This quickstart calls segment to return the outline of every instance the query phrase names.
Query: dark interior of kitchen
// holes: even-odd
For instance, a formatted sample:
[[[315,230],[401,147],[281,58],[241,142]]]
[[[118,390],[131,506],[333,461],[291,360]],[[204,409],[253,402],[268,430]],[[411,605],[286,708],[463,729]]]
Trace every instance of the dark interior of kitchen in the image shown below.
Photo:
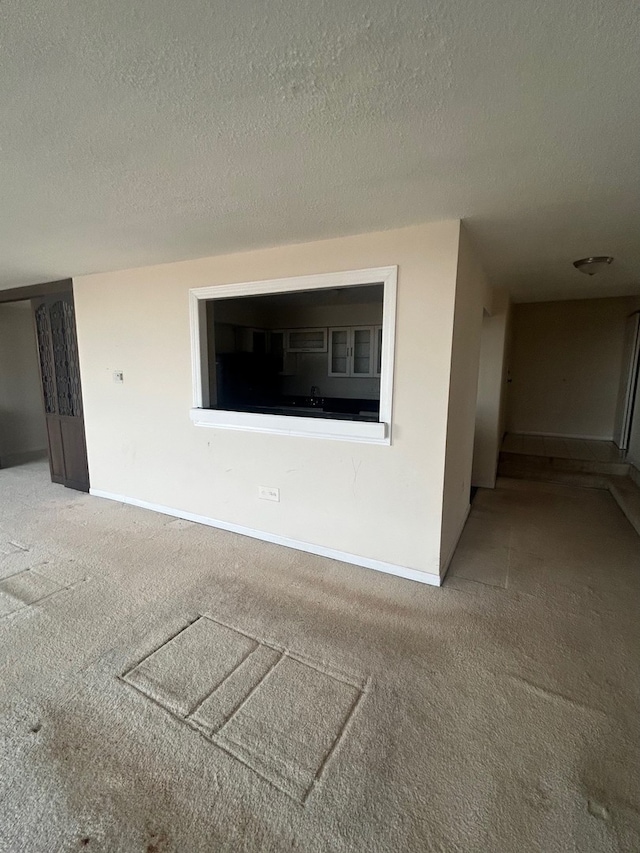
[[[211,300],[207,305],[207,328],[211,408],[233,411],[304,417],[367,421],[379,420],[380,378],[382,358],[383,284],[372,284],[346,287]]]

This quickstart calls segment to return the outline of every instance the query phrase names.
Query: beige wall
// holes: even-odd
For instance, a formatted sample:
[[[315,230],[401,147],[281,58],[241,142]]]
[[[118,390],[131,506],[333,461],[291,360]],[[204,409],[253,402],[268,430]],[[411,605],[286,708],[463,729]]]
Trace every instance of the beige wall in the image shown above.
[[[459,222],[450,221],[379,233],[78,278],[74,283],[90,474],[93,490],[148,502],[363,557],[437,575],[440,564],[443,481],[459,231]],[[195,427],[188,418],[192,403],[188,291],[191,287],[393,265],[399,266],[393,428],[392,446],[385,446]],[[469,470],[473,427],[469,438],[467,404],[461,387],[455,393],[465,407],[464,451]],[[457,479],[451,507],[456,513],[468,479],[456,464]],[[258,500],[259,484],[281,488],[280,504]],[[112,371],[124,371],[124,385],[113,384]],[[475,379],[463,382],[473,386],[472,409],[475,404]]]
[[[509,390],[507,427],[510,432],[516,432],[588,437],[610,440],[613,436],[626,316],[637,306],[637,298],[613,298],[556,302],[517,304],[513,310],[513,332],[510,359],[511,386]]]
[[[504,404],[506,379],[506,360],[505,355],[510,309],[509,294],[503,290],[495,290],[492,295],[492,304],[491,313],[485,311],[482,323],[473,459],[472,478],[472,485],[494,489],[499,453],[504,432],[505,412]]]
[[[41,395],[36,343],[29,301],[0,305],[0,464],[22,454],[44,450],[47,443]]]
[[[469,511],[477,391],[483,309],[490,306],[490,293],[487,280],[464,228],[461,228],[455,302],[455,315],[451,361],[442,520],[441,573],[446,571]]]

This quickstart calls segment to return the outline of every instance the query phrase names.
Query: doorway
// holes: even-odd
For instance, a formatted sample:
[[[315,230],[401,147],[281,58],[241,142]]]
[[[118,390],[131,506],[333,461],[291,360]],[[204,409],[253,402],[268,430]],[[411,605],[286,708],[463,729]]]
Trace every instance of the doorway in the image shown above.
[[[34,328],[40,389],[40,407],[45,422],[46,442],[51,480],[73,489],[89,491],[89,483],[77,341],[74,301],[71,280],[0,291],[0,303],[15,302],[30,302]]]
[[[47,440],[45,420],[42,405],[36,341],[29,300],[0,304],[0,468],[11,468],[44,458],[47,454]]]
[[[627,318],[624,341],[623,360],[614,431],[614,442],[623,452],[628,450],[634,420],[634,416],[638,416],[636,412],[637,395],[640,369],[640,311],[636,311]]]

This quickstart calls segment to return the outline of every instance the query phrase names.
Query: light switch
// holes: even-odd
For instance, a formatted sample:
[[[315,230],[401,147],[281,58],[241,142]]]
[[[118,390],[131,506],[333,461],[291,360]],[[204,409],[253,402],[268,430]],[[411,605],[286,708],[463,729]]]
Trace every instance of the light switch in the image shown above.
[[[124,378],[123,371],[114,371],[113,374],[113,382],[117,384],[121,384],[124,382]]]

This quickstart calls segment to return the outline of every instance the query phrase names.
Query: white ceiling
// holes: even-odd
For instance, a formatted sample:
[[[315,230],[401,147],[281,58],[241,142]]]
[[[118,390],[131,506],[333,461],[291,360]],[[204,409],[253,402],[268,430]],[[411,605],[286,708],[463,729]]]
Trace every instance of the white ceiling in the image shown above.
[[[640,16],[634,0],[484,0],[135,0],[72,0],[51,4],[22,0],[4,8],[0,40],[0,286],[8,287],[86,273],[457,217],[465,218],[494,284],[509,287],[517,300],[640,294]],[[572,269],[572,260],[590,254],[613,254],[617,261],[603,276],[590,279]]]

